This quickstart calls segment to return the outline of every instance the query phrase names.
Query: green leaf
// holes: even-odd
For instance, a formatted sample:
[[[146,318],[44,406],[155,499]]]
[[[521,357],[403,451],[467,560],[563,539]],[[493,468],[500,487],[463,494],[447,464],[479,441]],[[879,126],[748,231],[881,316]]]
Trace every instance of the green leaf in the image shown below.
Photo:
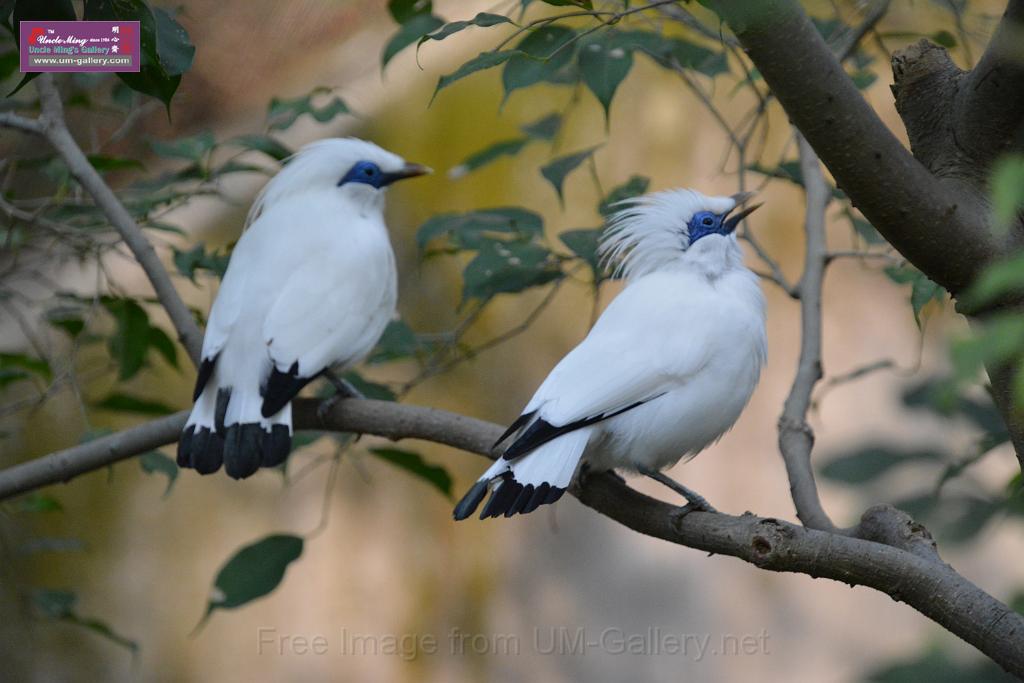
[[[12,507],[17,512],[43,513],[50,512],[62,512],[64,508],[60,502],[55,498],[46,494],[36,493],[32,493],[18,499]]]
[[[20,63],[20,57],[17,51],[12,50],[4,53],[0,53],[0,82],[5,81],[18,71]]]
[[[75,610],[77,597],[73,592],[64,590],[34,589],[31,594],[32,605],[45,617],[54,620],[67,622],[86,629],[116,644],[135,652],[139,649],[138,642],[116,633],[105,623],[97,619],[80,617]]]
[[[894,468],[908,464],[924,462],[941,463],[949,457],[930,449],[905,450],[895,446],[879,445],[871,445],[831,459],[821,468],[821,473],[825,478],[850,484],[862,484],[875,480]]]
[[[214,610],[236,608],[270,593],[280,584],[289,565],[300,557],[303,551],[304,542],[302,538],[293,535],[282,534],[268,536],[255,543],[241,548],[220,570],[216,576],[202,624]]]
[[[74,340],[84,329],[85,323],[81,316],[80,309],[76,308],[59,306],[52,309],[48,310],[45,316],[48,323],[53,326],[62,329]]]
[[[863,90],[871,86],[877,79],[877,75],[875,72],[868,69],[861,69],[850,74],[850,78],[858,89]]]
[[[44,360],[32,357],[25,354],[9,353],[0,353],[0,388],[16,380],[27,379],[34,376],[47,383],[52,380],[52,371],[48,363]]]
[[[87,156],[89,163],[99,172],[104,172],[126,170],[135,170],[144,168],[143,164],[135,159],[115,157],[103,155],[92,154]]]
[[[150,146],[154,153],[163,158],[180,159],[194,162],[203,165],[216,143],[213,133],[204,131],[193,136],[185,137],[170,141],[150,140]]]
[[[467,174],[491,163],[504,156],[516,156],[531,140],[527,138],[514,139],[499,141],[471,155],[462,162],[448,171],[448,178],[457,179]]]
[[[393,391],[386,385],[370,381],[366,379],[356,371],[350,371],[342,377],[346,380],[358,391],[364,396],[369,399],[385,401],[396,401],[397,397]]]
[[[124,412],[147,415],[168,415],[174,413],[175,409],[161,402],[137,398],[127,394],[115,392],[100,401],[95,403],[94,406],[101,409],[118,412]]]
[[[419,41],[420,45],[429,40],[440,41],[471,26],[484,27],[489,27],[504,23],[510,24],[514,24],[511,19],[502,15],[493,14],[482,12],[476,15],[473,19],[466,21],[457,21],[444,24],[439,30],[433,32],[423,36]]]
[[[234,137],[226,143],[243,149],[261,152],[278,161],[281,161],[293,155],[293,150],[275,138],[269,135],[251,134]]]
[[[212,251],[207,253],[203,244],[199,243],[188,251],[180,251],[175,248],[173,250],[173,261],[178,272],[189,279],[194,283],[197,270],[205,270],[222,279],[229,263],[230,255]]]
[[[322,106],[318,107],[313,104],[313,100],[332,92],[328,87],[317,87],[307,95],[292,99],[273,98],[269,106],[267,115],[270,129],[277,130],[289,129],[302,115],[311,115],[318,123],[325,123],[332,120],[337,116],[351,113],[350,109],[343,100],[335,96]]]
[[[426,14],[430,14],[432,10],[432,4],[431,0],[389,0],[388,5],[389,12],[393,18],[397,23],[402,24],[419,15]]]
[[[994,165],[990,182],[993,208],[993,226],[1005,234],[1024,205],[1024,154],[1008,154],[999,159]]]
[[[947,30],[941,30],[932,34],[931,37],[932,41],[945,48],[953,48],[957,46],[957,41],[954,35]]]
[[[560,130],[562,122],[562,116],[557,113],[551,113],[531,123],[521,127],[522,132],[532,139],[545,140],[553,140]]]
[[[960,306],[968,310],[973,310],[994,302],[1000,298],[1005,296],[1024,292],[1024,253],[1020,253],[1009,258],[987,266],[962,296],[959,301]]]
[[[74,21],[77,17],[71,0],[16,0],[12,5],[8,4],[3,7],[9,13],[8,18],[16,45],[20,43],[20,33],[19,26],[22,21]],[[25,85],[40,74],[33,72],[25,74],[13,91],[7,94],[7,98],[15,94]]]
[[[942,301],[945,294],[944,288],[930,280],[921,272],[909,265],[895,267],[886,267],[885,272],[895,283],[911,285],[911,305],[916,323],[920,328],[921,324],[920,314],[923,308],[931,301]]]
[[[598,254],[598,248],[602,231],[601,227],[593,229],[579,229],[562,232],[559,237],[564,244],[577,256],[583,260],[590,266],[596,282],[600,281],[603,275]]]
[[[387,42],[381,56],[381,65],[382,69],[401,51],[410,45],[417,42],[421,43],[426,39],[428,34],[443,26],[444,20],[436,16],[428,14],[419,14],[402,23],[398,30]]]
[[[450,74],[440,76],[431,99],[432,103],[440,91],[463,78],[479,71],[489,69],[504,63],[520,53],[514,50],[506,51],[493,51],[481,53],[474,58],[464,63],[455,71]]]
[[[564,202],[563,189],[565,178],[582,163],[591,157],[600,146],[595,146],[584,150],[558,158],[541,168],[541,175],[550,182],[558,195],[560,201]]]
[[[854,231],[869,245],[879,245],[888,243],[885,239],[870,222],[857,216],[851,211],[847,211],[846,215]]]
[[[102,303],[115,320],[117,327],[115,334],[109,339],[109,351],[120,367],[119,380],[127,380],[137,374],[144,364],[150,336],[150,325],[147,313],[134,300],[115,298],[103,298]]]
[[[411,328],[404,322],[400,320],[393,320],[388,325],[378,341],[367,362],[375,364],[414,357],[420,348],[419,341]]]
[[[479,248],[484,241],[499,236],[511,239],[529,239],[543,233],[543,221],[540,215],[519,207],[503,207],[460,213],[440,214],[429,219],[418,230],[416,239],[420,250],[424,250],[434,240],[443,236],[446,242],[446,247],[455,250]]]
[[[576,32],[564,26],[556,25],[548,25],[534,31],[525,37],[517,46],[513,56],[504,67],[502,79],[506,97],[514,91],[541,82],[562,83],[573,82],[577,79],[567,74],[567,69],[574,64],[576,45],[562,49],[565,45],[576,38]]]
[[[710,77],[728,72],[728,65],[724,55],[679,38],[667,37],[659,33],[642,30],[632,30],[615,32],[615,45],[627,51],[641,51],[661,66],[670,69],[681,68],[695,70]]]
[[[141,70],[137,73],[125,72],[117,73],[118,77],[133,90],[155,97],[162,101],[169,110],[171,100],[180,83],[182,74],[190,68],[195,52],[187,33],[176,20],[164,11],[152,10],[144,0],[89,0],[85,5],[83,19],[88,20],[140,21],[141,57]]]
[[[617,210],[616,204],[625,200],[642,195],[648,190],[650,179],[644,176],[633,175],[624,183],[614,188],[602,200],[598,208],[601,215],[607,217]]]
[[[479,245],[477,255],[468,263],[463,273],[463,302],[473,299],[487,300],[500,293],[514,293],[558,279],[563,276],[558,262],[547,248],[535,243],[522,241],[508,242],[486,240]]]
[[[616,90],[628,74],[633,64],[632,52],[617,44],[615,31],[607,31],[598,35],[599,37],[584,44],[579,50],[579,64],[582,80],[602,105],[607,119]]]
[[[963,381],[973,380],[984,366],[999,366],[1020,355],[1024,347],[1024,317],[1012,313],[991,316],[982,324],[976,325],[972,336],[954,343],[952,347],[951,356],[956,376]]]
[[[396,466],[424,480],[438,490],[447,498],[451,499],[452,479],[448,472],[443,467],[427,463],[418,453],[392,448],[370,448],[370,452],[379,458]]]
[[[574,6],[583,8],[589,10],[593,9],[592,0],[541,0],[547,4],[555,6]]]
[[[177,349],[174,343],[171,339],[162,329],[155,327],[150,327],[148,340],[149,346],[160,354],[168,364],[175,368],[179,368],[177,357]]]
[[[140,456],[139,461],[141,467],[144,472],[148,474],[159,473],[167,478],[167,484],[163,496],[164,497],[169,495],[176,481],[179,471],[178,467],[175,461],[169,457],[158,451],[151,451]]]

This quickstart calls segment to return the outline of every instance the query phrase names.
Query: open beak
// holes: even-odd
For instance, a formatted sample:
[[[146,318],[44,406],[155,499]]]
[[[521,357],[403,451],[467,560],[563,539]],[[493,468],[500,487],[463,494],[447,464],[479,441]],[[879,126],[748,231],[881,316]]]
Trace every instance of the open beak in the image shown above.
[[[412,163],[407,163],[403,168],[398,171],[384,174],[385,178],[385,185],[390,184],[399,180],[416,177],[432,173],[432,169],[424,165]]]
[[[756,192],[742,192],[732,195],[732,197],[736,203],[735,207],[726,214],[729,217],[724,221],[723,225],[727,233],[734,231],[740,222],[763,204],[758,203],[745,208],[738,213],[730,216],[732,212],[755,196]]]

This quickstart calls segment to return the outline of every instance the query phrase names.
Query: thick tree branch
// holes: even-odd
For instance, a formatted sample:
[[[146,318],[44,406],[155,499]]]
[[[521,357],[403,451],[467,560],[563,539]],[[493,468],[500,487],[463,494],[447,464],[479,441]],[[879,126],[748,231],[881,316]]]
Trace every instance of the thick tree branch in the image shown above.
[[[1024,0],[1009,0],[1005,13],[983,56],[968,75],[956,103],[956,124],[961,137],[967,141],[979,165],[986,167],[999,155],[1012,148],[1024,149],[1024,31]]]
[[[862,525],[872,540],[811,529],[747,513],[741,516],[696,512],[679,519],[675,507],[635,492],[614,476],[593,473],[573,493],[588,506],[637,532],[703,551],[736,557],[767,570],[800,573],[871,587],[909,605],[973,645],[1015,675],[1024,676],[1024,618],[936,559],[929,537],[898,511],[895,519],[886,507],[874,508],[866,513]],[[395,440],[410,438],[430,440],[494,458],[490,448],[503,429],[497,425],[431,408],[369,400],[339,401],[321,423],[316,413],[318,402],[306,399],[295,402],[296,427],[373,434]],[[0,471],[0,499],[47,484],[59,482],[175,441],[187,415],[183,412]]]
[[[21,116],[12,112],[0,112],[0,127],[5,127],[36,134],[42,134],[43,130],[41,124],[37,120]]]
[[[67,128],[59,92],[49,74],[42,74],[34,81],[40,96],[41,114],[38,120],[41,132],[62,158],[74,177],[91,196],[120,235],[144,270],[158,298],[169,316],[178,336],[194,363],[198,364],[202,341],[202,335],[191,313],[177,292],[156,252],[128,211],[92,165]]]
[[[966,190],[956,178],[936,178],[905,149],[866,102],[796,0],[767,0],[758,3],[718,0],[711,5],[726,20],[794,124],[801,131],[854,204],[897,249],[927,275],[954,293],[963,290],[998,250],[986,224],[987,212],[977,194]]]
[[[809,528],[833,531],[835,527],[822,506],[817,489],[811,462],[814,434],[806,419],[814,387],[822,377],[821,350],[821,296],[827,253],[825,238],[825,213],[832,194],[813,150],[804,137],[796,130],[800,166],[806,194],[804,271],[796,288],[801,306],[801,346],[797,371],[778,423],[778,440],[789,478],[791,495],[799,520]]]

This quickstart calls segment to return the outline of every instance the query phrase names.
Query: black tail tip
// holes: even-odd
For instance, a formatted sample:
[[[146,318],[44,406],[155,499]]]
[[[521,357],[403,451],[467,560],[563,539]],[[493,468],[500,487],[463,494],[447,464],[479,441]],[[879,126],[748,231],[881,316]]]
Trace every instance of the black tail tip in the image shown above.
[[[219,470],[222,465],[229,476],[235,479],[243,479],[252,475],[261,467],[277,467],[285,461],[291,450],[291,434],[287,425],[274,425],[268,432],[258,423],[232,424],[222,431],[214,431],[207,427],[188,426],[183,432],[179,441],[177,459],[178,467],[194,469],[201,474],[210,474]]]

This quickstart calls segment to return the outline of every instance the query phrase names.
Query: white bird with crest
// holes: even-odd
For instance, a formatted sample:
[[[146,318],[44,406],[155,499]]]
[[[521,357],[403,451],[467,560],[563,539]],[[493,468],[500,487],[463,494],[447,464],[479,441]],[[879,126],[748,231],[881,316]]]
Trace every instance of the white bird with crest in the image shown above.
[[[509,441],[502,453],[453,510],[456,521],[469,517],[491,492],[479,518],[525,514],[559,499],[583,464],[593,471],[620,469],[648,475],[682,494],[689,503],[681,510],[712,509],[702,497],[664,475],[660,471],[707,448],[732,427],[752,395],[766,358],[765,301],[756,275],[745,267],[735,233],[736,225],[759,205],[733,212],[749,200],[752,192],[717,198],[684,189],[659,192],[623,202],[620,210],[611,217],[600,246],[602,257],[626,279],[626,287],[608,306],[585,339],[556,365],[521,413],[495,445]]]
[[[206,327],[194,397],[195,403],[179,443],[177,463],[208,475],[223,467],[232,478],[247,478],[259,468],[280,465],[290,452],[292,428],[291,401],[307,383],[332,369],[344,370],[359,362],[373,349],[394,313],[397,295],[396,264],[383,217],[384,191],[392,182],[430,172],[426,167],[411,163],[369,142],[350,138],[322,140],[303,147],[263,189],[250,210],[245,229],[233,252]]]

